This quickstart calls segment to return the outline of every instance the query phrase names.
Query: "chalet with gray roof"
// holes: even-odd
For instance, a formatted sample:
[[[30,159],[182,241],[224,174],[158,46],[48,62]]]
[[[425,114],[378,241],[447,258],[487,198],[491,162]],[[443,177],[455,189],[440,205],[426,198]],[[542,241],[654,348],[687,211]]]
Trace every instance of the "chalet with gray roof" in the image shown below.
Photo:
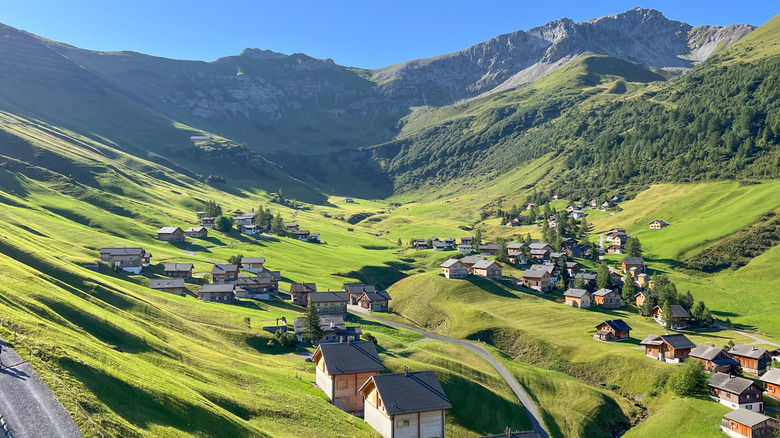
[[[451,248],[443,241],[434,241],[432,242],[433,250],[436,251],[444,251]]]
[[[470,244],[460,244],[458,245],[457,246],[457,251],[463,253],[467,254],[471,254],[473,251],[473,246]]]
[[[550,261],[550,251],[545,249],[531,249],[530,252],[530,256],[534,259],[541,262],[543,261],[545,262]]]
[[[650,334],[639,344],[645,347],[646,356],[660,361],[672,363],[678,363],[687,359],[691,350],[697,346],[682,334],[660,335]]]
[[[308,306],[309,298],[309,294],[317,292],[316,283],[295,283],[290,285],[290,291],[292,303],[301,306]]]
[[[524,286],[536,290],[542,293],[548,293],[552,288],[551,276],[547,270],[529,270],[524,271],[521,277],[523,287]]]
[[[621,266],[623,273],[629,273],[634,267],[637,271],[637,273],[641,273],[645,272],[645,268],[644,261],[642,257],[626,257],[621,261]]]
[[[160,278],[156,279],[150,279],[150,288],[152,289],[161,291],[177,295],[186,296],[186,291],[185,282],[183,278]]]
[[[157,232],[158,240],[162,241],[177,242],[181,242],[185,240],[185,234],[183,230],[179,227],[163,227]]]
[[[543,242],[533,242],[529,244],[529,250],[533,251],[534,250],[541,250],[552,251],[553,249],[550,245],[549,243]]]
[[[477,256],[467,256],[459,260],[468,268],[469,272],[470,273],[474,273],[472,269],[475,264],[481,261],[486,259],[485,257]]]
[[[598,290],[592,294],[593,299],[593,303],[598,307],[608,309],[612,309],[621,308],[625,306],[625,302],[622,298],[620,294],[613,290],[604,288]]]
[[[732,409],[745,409],[757,412],[763,411],[763,406],[762,389],[751,380],[718,372],[707,381],[710,398]]]
[[[724,433],[733,438],[766,438],[775,437],[778,430],[780,430],[780,422],[776,419],[767,416],[760,413],[745,409],[738,409],[724,415],[724,419],[720,428]]]
[[[775,399],[780,400],[780,368],[772,368],[765,373],[761,376],[760,381],[764,384],[767,395]]]
[[[198,238],[208,238],[208,229],[204,227],[200,226],[196,226],[194,227],[190,227],[185,230],[185,234],[187,237]]]
[[[317,385],[329,398],[334,405],[345,412],[362,412],[364,407],[363,398],[359,390],[368,379],[380,373],[384,368],[378,354],[374,343],[358,341],[354,342],[349,341],[345,343],[319,344],[311,359],[315,364]]]
[[[124,247],[120,248],[101,248],[99,251],[101,261],[109,265],[114,265],[119,267],[125,271],[137,274],[141,272],[142,268],[149,265],[152,254],[147,252],[143,248],[137,247]]]
[[[359,299],[360,306],[371,311],[385,311],[389,310],[389,301],[392,299],[387,291],[378,291],[374,292],[364,292]]]
[[[313,344],[334,343],[342,343],[359,341],[362,331],[361,327],[350,326],[346,326],[343,315],[320,315],[319,320],[320,328],[324,334],[321,339],[311,341]],[[294,332],[299,342],[305,342],[305,333],[304,318],[300,317],[293,320]]]
[[[343,291],[347,293],[349,300],[349,304],[355,305],[359,304],[359,298],[366,292],[376,292],[375,286],[361,283],[346,283],[342,285]]]
[[[243,257],[241,260],[241,264],[243,269],[249,272],[255,273],[262,272],[264,269],[265,257]]]
[[[523,264],[523,265],[528,263],[528,259],[525,256],[521,251],[508,251],[507,253],[509,261],[512,264],[519,265]]]
[[[216,217],[201,217],[200,220],[201,222],[201,226],[205,228],[214,228],[215,226]]]
[[[239,272],[239,268],[236,264],[215,263],[213,267],[211,272],[214,283],[218,284],[227,283],[235,283],[238,277]]]
[[[473,245],[473,237],[461,237],[460,239],[460,243],[463,244]]]
[[[235,301],[235,294],[234,289],[236,285],[228,283],[226,284],[204,284],[198,294],[198,299],[199,299],[205,302],[232,303]]]
[[[733,367],[737,366],[738,362],[729,355],[723,348],[712,345],[700,345],[693,349],[692,349],[689,355],[690,359],[700,362],[706,371],[711,372],[718,372],[729,373]]]
[[[587,290],[574,288],[570,288],[564,292],[565,304],[574,307],[585,309],[589,308],[591,305],[591,295]]]
[[[759,376],[765,373],[768,367],[772,363],[772,358],[766,350],[750,345],[744,345],[736,344],[729,351],[729,353],[733,358],[739,362],[743,370]]]
[[[410,437],[443,438],[445,434],[445,411],[453,408],[434,372],[430,371],[409,372],[405,370],[405,373],[375,375],[368,379],[360,389],[364,402],[364,420],[376,430],[383,438]]]
[[[480,254],[485,255],[496,255],[499,249],[499,244],[489,243],[485,244],[483,244],[479,245],[479,250]]]
[[[670,328],[675,330],[684,329],[689,325],[690,315],[686,309],[680,305],[675,304],[670,306],[671,314]],[[664,320],[663,309],[661,306],[657,306],[652,309],[650,316],[658,323],[665,326]]]
[[[452,279],[462,279],[467,278],[469,272],[469,268],[458,259],[450,259],[440,264],[441,271],[441,275],[447,278]]]
[[[319,314],[346,315],[347,311],[347,305],[349,298],[348,292],[317,292],[315,293],[310,293],[308,297],[309,302],[313,304]]]
[[[499,280],[503,277],[503,267],[498,263],[494,261],[490,260],[483,260],[478,262],[472,266],[472,270],[474,274],[481,277]]]
[[[164,274],[169,277],[174,278],[190,279],[192,277],[193,263],[167,263],[164,268]]]
[[[603,341],[623,341],[629,339],[631,327],[626,322],[621,319],[615,319],[613,320],[607,320],[599,324],[595,327],[597,331],[595,337],[597,339]]]
[[[247,276],[243,274],[239,274],[236,283],[236,294],[238,298],[250,298],[266,300],[270,299],[270,294],[278,292],[273,288],[270,275]]]
[[[661,229],[666,227],[670,224],[667,221],[663,220],[654,220],[649,223],[649,229]]]

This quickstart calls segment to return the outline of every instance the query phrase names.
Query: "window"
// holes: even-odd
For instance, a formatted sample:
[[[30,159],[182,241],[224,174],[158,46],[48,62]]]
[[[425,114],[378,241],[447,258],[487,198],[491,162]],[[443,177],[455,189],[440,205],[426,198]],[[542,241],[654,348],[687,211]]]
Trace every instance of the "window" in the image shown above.
[[[345,379],[341,379],[343,380],[337,380],[336,385],[338,390],[339,389],[346,389],[348,385],[348,381]]]
[[[406,419],[407,420],[397,420],[397,427],[400,428],[408,427],[410,424],[410,420]]]

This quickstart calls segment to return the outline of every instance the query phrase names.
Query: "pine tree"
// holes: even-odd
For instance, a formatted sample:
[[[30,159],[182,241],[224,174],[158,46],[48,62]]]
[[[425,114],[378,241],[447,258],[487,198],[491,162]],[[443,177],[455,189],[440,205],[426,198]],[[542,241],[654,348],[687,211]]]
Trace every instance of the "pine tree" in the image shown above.
[[[625,279],[622,294],[623,298],[626,303],[632,302],[636,293],[636,286],[633,278],[631,274],[628,274]]]
[[[606,263],[601,263],[598,268],[597,275],[597,288],[602,289],[607,288],[611,283],[610,278],[610,274],[609,269]]]
[[[482,234],[481,229],[477,229],[474,237],[473,238],[473,243],[472,243],[475,248],[476,249],[482,242]]]
[[[559,290],[563,291],[566,287],[566,283],[564,278],[563,275],[559,275],[557,280],[555,283],[555,287]]]
[[[641,243],[637,237],[628,237],[626,244],[626,252],[627,256],[634,257],[641,257],[643,253]]]
[[[509,263],[509,259],[508,252],[506,248],[506,244],[504,242],[500,242],[498,250],[496,254],[496,261],[505,263]]]
[[[574,282],[573,288],[578,289],[585,289],[585,283],[584,279],[580,277],[575,279]]]
[[[271,231],[274,235],[283,236],[287,233],[280,213],[277,214],[273,219],[271,227]]]
[[[315,341],[323,337],[323,332],[320,323],[319,315],[316,308],[311,300],[310,300],[306,310],[304,324],[304,337],[311,342]]]
[[[212,200],[208,200],[204,209],[206,217],[217,217],[222,215],[222,210],[221,206]]]
[[[551,230],[549,224],[549,223],[545,217],[542,221],[542,234],[544,242],[550,242],[552,239]]]
[[[402,242],[400,238],[399,238],[397,242],[397,246],[400,246],[398,247],[402,246]]]
[[[662,310],[662,319],[666,328],[669,329],[672,327],[673,319],[671,313],[671,305],[669,300],[664,302]]]
[[[688,290],[685,295],[682,296],[680,300],[680,305],[682,305],[686,310],[690,311],[693,307],[695,301],[690,291],[691,290]]]
[[[526,233],[528,234],[525,236],[524,242],[526,246],[526,247],[530,245],[532,243],[532,239],[531,238],[530,233]]]

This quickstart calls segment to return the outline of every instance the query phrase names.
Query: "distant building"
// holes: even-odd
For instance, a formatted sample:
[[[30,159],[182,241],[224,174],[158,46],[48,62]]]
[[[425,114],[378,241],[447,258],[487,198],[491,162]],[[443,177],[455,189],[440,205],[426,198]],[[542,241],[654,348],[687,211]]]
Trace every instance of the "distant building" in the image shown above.
[[[186,291],[185,282],[183,278],[163,278],[161,279],[150,279],[150,288],[156,290],[183,296],[186,295]]]
[[[589,308],[591,304],[591,295],[587,290],[581,289],[569,288],[564,294],[565,304],[574,307],[585,309]]]
[[[362,331],[361,327],[347,327],[345,323],[343,315],[321,315],[319,318],[320,327],[323,332],[322,338],[313,341],[314,344],[331,343],[338,343],[354,341],[359,341]],[[303,342],[305,338],[304,318],[296,318],[294,321],[294,332],[299,342]]]
[[[525,270],[522,275],[521,279],[524,286],[538,291],[542,293],[548,293],[552,288],[551,276],[550,276],[549,272],[541,270]]]
[[[235,283],[238,277],[239,271],[238,266],[233,264],[219,263],[215,263],[213,267],[211,272],[213,280],[213,283],[217,284],[228,283]]]
[[[185,234],[183,230],[179,227],[163,227],[157,232],[158,240],[163,241],[180,242],[185,240]]]
[[[193,264],[189,263],[167,263],[164,268],[164,274],[169,277],[174,278],[190,279],[192,276]]]
[[[745,409],[738,409],[724,415],[724,419],[720,428],[724,433],[733,438],[768,438],[776,436],[776,432],[780,429],[780,424],[777,419],[772,418],[757,412]]]
[[[671,314],[671,323],[669,328],[676,330],[687,328],[691,316],[685,308],[680,305],[670,305]],[[663,309],[661,306],[657,306],[652,309],[650,316],[658,323],[665,326],[664,320]]]
[[[308,306],[309,299],[309,295],[316,292],[316,283],[295,283],[290,285],[290,291],[292,303],[301,306]]]
[[[241,260],[241,264],[244,270],[249,272],[256,273],[262,272],[264,269],[265,257],[243,257]]]
[[[207,228],[200,226],[197,227],[190,227],[185,230],[185,234],[187,237],[198,238],[208,238],[208,232]]]
[[[347,310],[348,294],[345,292],[318,292],[309,294],[309,302],[313,304],[319,314],[347,315]]]
[[[384,291],[378,291],[376,292],[364,292],[359,299],[360,306],[371,311],[389,311],[389,302],[391,298],[388,292]]]
[[[621,295],[614,291],[610,289],[600,289],[592,294],[594,304],[598,307],[609,309],[614,309],[624,307],[625,303],[622,299]]]
[[[766,391],[766,395],[775,399],[780,400],[780,368],[772,368],[765,373],[759,380],[764,383]]]
[[[359,300],[362,295],[366,292],[376,292],[375,286],[361,283],[346,283],[342,285],[343,291],[348,294],[349,304],[354,305],[359,304]]]
[[[474,274],[481,277],[493,279],[498,280],[502,279],[503,275],[503,267],[498,263],[494,261],[488,260],[483,260],[478,262],[472,266],[472,270]]]
[[[738,362],[729,355],[723,348],[719,347],[704,345],[700,345],[690,351],[689,358],[701,363],[706,371],[711,372],[718,372],[729,373],[734,367],[738,365]]]
[[[199,293],[197,298],[205,302],[232,303],[235,301],[235,295],[234,291],[235,285],[231,284],[205,284],[199,292]]]
[[[109,265],[113,265],[118,266],[125,271],[137,274],[141,272],[142,268],[149,265],[152,254],[146,252],[143,248],[137,247],[130,247],[126,248],[102,248],[99,250],[101,261]]]
[[[664,220],[655,220],[649,223],[649,228],[652,229],[660,229],[664,228],[670,224]]]
[[[449,259],[440,265],[441,270],[441,274],[445,277],[451,279],[462,279],[467,278],[469,272],[469,268],[465,265],[458,259]]]

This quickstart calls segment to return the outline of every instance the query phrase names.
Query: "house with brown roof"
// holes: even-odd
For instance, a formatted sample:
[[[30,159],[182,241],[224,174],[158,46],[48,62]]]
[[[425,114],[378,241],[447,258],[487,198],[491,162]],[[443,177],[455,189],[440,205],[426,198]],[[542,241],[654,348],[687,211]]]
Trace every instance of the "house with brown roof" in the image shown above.
[[[480,244],[478,249],[480,254],[483,255],[492,255],[492,256],[496,255],[499,249],[499,244],[489,243],[485,243],[487,244]]]
[[[592,294],[593,302],[595,306],[607,309],[612,309],[621,308],[625,306],[625,302],[622,298],[622,296],[613,290],[609,289],[600,289]]]
[[[584,309],[590,308],[591,302],[591,297],[590,293],[586,290],[582,289],[570,288],[564,292],[565,304],[570,306],[579,308]]]
[[[309,299],[309,295],[316,292],[316,283],[295,283],[290,285],[290,293],[293,304],[301,306],[308,306]]]
[[[472,245],[473,243],[473,237],[461,237],[460,239],[460,243],[466,245]]]
[[[312,356],[312,361],[315,365],[316,381],[317,386],[325,393],[336,407],[347,412],[362,412],[364,407],[363,395],[358,391],[368,379],[384,370],[381,360],[378,355],[375,344],[371,342],[358,341],[354,342],[349,341],[345,343],[324,343],[319,345]]]
[[[645,267],[644,262],[642,257],[626,257],[621,261],[621,266],[623,273],[629,273],[634,267],[639,272],[645,272]]]
[[[449,279],[462,279],[467,278],[469,272],[469,268],[465,265],[458,259],[450,259],[440,264],[441,271],[441,275]]]
[[[388,292],[384,291],[377,291],[375,292],[364,292],[358,300],[360,306],[371,311],[389,311],[389,302],[391,298]]]
[[[778,430],[780,430],[780,422],[776,419],[767,416],[760,413],[745,409],[738,409],[724,415],[720,430],[732,438],[768,438],[775,437]]]
[[[279,291],[275,289],[272,284],[270,275],[263,273],[267,275],[248,276],[243,274],[238,274],[236,285],[237,286],[236,295],[239,298],[250,298],[266,300],[270,299],[270,295]]]
[[[745,409],[757,412],[763,412],[763,390],[751,380],[718,372],[707,381],[709,388],[709,397],[719,403],[732,409]]]
[[[523,286],[536,290],[542,293],[547,293],[552,289],[552,285],[550,273],[545,270],[525,270],[522,275],[521,279]]]
[[[780,368],[772,368],[760,377],[760,381],[765,385],[766,395],[775,399],[780,400]]]
[[[639,344],[645,346],[645,352],[646,356],[660,361],[672,363],[678,363],[687,359],[691,350],[697,346],[682,334],[662,335],[658,335],[650,334]]]
[[[164,268],[164,274],[171,278],[177,278],[188,279],[192,278],[193,264],[189,263],[167,263]]]
[[[234,220],[237,227],[252,225],[255,214],[254,209],[249,212],[245,213],[241,215],[235,216]]]
[[[423,438],[445,438],[445,412],[452,407],[435,373],[431,371],[410,372],[405,368],[404,373],[374,375],[359,389],[364,399],[364,420],[370,425],[384,438],[414,437]]]
[[[614,320],[607,320],[595,326],[597,331],[595,337],[597,339],[603,341],[621,341],[629,339],[631,327],[621,319],[616,319]]]
[[[208,229],[200,226],[196,227],[190,227],[185,230],[185,236],[193,238],[208,238]]]
[[[731,357],[728,353],[721,348],[713,345],[700,345],[689,352],[689,358],[701,363],[706,371],[711,372],[718,372],[729,373],[733,367],[737,366],[738,362]]]
[[[361,283],[346,283],[342,285],[343,291],[348,294],[349,304],[354,305],[359,304],[359,298],[366,292],[376,292],[375,286]]]
[[[242,268],[246,271],[253,273],[257,273],[262,272],[265,268],[264,269],[265,257],[242,257],[241,262]]]
[[[289,223],[284,225],[287,232],[293,232],[299,230],[299,224],[295,223]]]
[[[319,315],[319,324],[323,334],[321,338],[312,342],[313,344],[354,342],[359,341],[362,334],[362,328],[353,326],[346,326],[343,315]],[[304,318],[300,317],[294,319],[293,324],[295,334],[299,342],[304,342],[306,329],[304,323]]]
[[[490,260],[483,260],[478,262],[472,266],[472,270],[474,274],[481,277],[499,280],[503,278],[503,267],[498,263],[494,261]]]
[[[177,295],[186,296],[186,291],[185,282],[183,278],[161,278],[157,279],[150,279],[150,288],[152,289],[161,291]]]
[[[177,242],[181,242],[185,240],[185,234],[183,230],[179,227],[163,227],[157,232],[158,240],[162,241]]]
[[[235,300],[234,284],[227,283],[227,284],[204,284],[198,294],[198,299],[207,302],[229,303],[233,303]]]
[[[654,220],[649,223],[649,229],[660,229],[664,228],[670,224],[664,220]]]
[[[680,305],[674,304],[670,306],[672,320],[670,328],[676,330],[684,329],[689,325],[690,315],[686,309]],[[659,324],[665,325],[664,320],[663,309],[661,306],[657,306],[652,309],[650,316]]]
[[[215,263],[213,267],[211,272],[213,280],[213,283],[217,284],[230,283],[235,283],[238,277],[239,271],[238,265],[221,263]]]
[[[729,354],[740,363],[741,368],[745,371],[759,376],[766,372],[767,368],[772,363],[772,358],[766,350],[749,345],[742,345],[738,344],[733,346],[729,351]]]
[[[216,218],[214,217],[201,217],[200,219],[201,223],[201,227],[208,228],[214,228],[215,226],[215,222]]]
[[[101,248],[99,251],[101,261],[109,265],[113,265],[118,266],[125,271],[140,275],[142,268],[149,265],[152,254],[146,252],[143,248],[137,247],[121,248]]]
[[[313,293],[310,293],[308,297],[309,302],[313,304],[319,314],[346,315],[347,313],[348,293],[344,292],[317,292]]]

